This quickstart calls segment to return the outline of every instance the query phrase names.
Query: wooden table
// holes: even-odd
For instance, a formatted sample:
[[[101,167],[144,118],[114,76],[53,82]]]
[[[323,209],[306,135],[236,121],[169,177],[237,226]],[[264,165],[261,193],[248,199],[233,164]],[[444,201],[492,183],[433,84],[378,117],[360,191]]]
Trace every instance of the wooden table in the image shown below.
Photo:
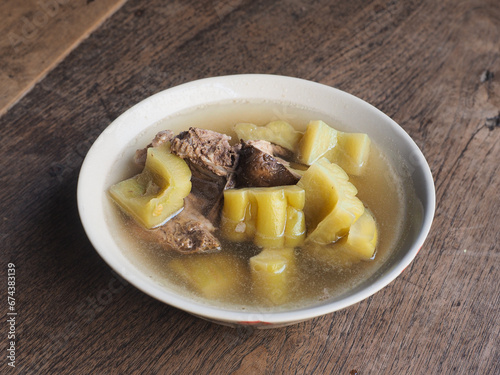
[[[190,1],[129,1],[86,39],[0,119],[1,139],[1,299],[3,319],[1,373],[44,374],[231,374],[500,374],[500,289],[499,285],[500,171],[500,8],[497,0],[389,1],[385,0],[311,1],[292,0],[279,2],[242,0]],[[76,206],[76,184],[81,163],[89,147],[103,129],[129,107],[156,92],[194,79],[238,73],[268,73],[300,77],[337,87],[370,102],[394,119],[411,135],[428,159],[437,187],[437,210],[431,233],[414,262],[393,283],[367,300],[335,313],[281,329],[256,331],[223,327],[204,321],[155,300],[118,278],[93,249],[82,228]],[[8,366],[8,333],[7,272],[9,262],[15,264],[15,369]]]

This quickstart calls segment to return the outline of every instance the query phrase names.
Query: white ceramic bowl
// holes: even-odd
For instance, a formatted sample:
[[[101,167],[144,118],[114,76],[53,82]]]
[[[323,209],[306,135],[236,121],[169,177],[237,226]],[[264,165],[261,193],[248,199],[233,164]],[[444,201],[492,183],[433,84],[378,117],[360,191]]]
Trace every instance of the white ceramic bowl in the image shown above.
[[[205,319],[228,325],[250,324],[260,328],[276,327],[295,323],[333,312],[363,300],[383,288],[398,276],[412,261],[421,247],[429,231],[435,210],[435,191],[432,176],[426,160],[416,145],[403,129],[386,115],[369,104],[351,95],[328,86],[296,78],[268,75],[236,75],[203,79],[185,84],[163,91],[144,100],[125,112],[105,129],[88,152],[80,172],[77,195],[79,211],[84,228],[91,242],[100,255],[119,275],[138,288],[156,299]],[[164,287],[154,280],[148,273],[125,256],[121,243],[110,229],[109,213],[110,205],[106,192],[110,184],[129,176],[133,169],[130,161],[136,148],[143,148],[162,127],[165,122],[169,122],[169,128],[179,131],[192,124],[176,124],[175,119],[180,113],[204,110],[208,107],[222,103],[239,106],[259,102],[274,106],[273,117],[287,120],[295,116],[289,108],[296,108],[318,114],[321,119],[333,119],[336,123],[345,124],[351,131],[366,132],[393,162],[399,171],[407,174],[410,188],[414,189],[418,203],[411,208],[420,212],[412,216],[405,237],[384,264],[370,278],[339,298],[309,307],[274,313],[223,309],[200,303],[191,298]]]

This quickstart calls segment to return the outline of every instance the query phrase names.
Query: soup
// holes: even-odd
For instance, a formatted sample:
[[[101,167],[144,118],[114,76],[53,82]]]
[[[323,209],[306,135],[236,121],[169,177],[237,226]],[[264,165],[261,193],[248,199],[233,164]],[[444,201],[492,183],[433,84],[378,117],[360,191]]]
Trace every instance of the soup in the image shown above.
[[[129,259],[143,269],[162,287],[189,296],[203,303],[223,308],[250,311],[282,311],[321,303],[338,297],[370,278],[386,261],[402,237],[405,219],[405,201],[402,177],[398,176],[382,151],[372,141],[366,164],[359,175],[349,175],[349,180],[357,189],[357,196],[376,220],[377,242],[375,255],[369,260],[356,261],[340,252],[322,251],[321,246],[304,244],[297,246],[290,246],[281,252],[275,265],[285,264],[293,269],[285,286],[270,295],[262,292],[263,286],[252,277],[256,268],[262,264],[256,256],[262,252],[262,247],[247,238],[240,241],[232,241],[218,228],[215,234],[221,244],[221,251],[205,254],[181,254],[175,251],[167,251],[159,244],[136,235],[136,223],[116,207],[109,214],[109,222],[121,247]],[[159,130],[172,129],[176,134],[192,126],[216,131],[229,135],[237,142],[234,125],[243,122],[263,125],[275,120],[284,120],[303,133],[311,119],[320,119],[336,129],[346,132],[355,132],[356,128],[339,122],[334,118],[302,108],[272,103],[236,103],[232,102],[198,108],[164,119],[139,136],[123,153],[123,158],[117,161],[116,170],[121,172],[109,179],[110,186],[141,171],[132,162],[134,151],[147,145]],[[208,282],[209,286],[205,289],[196,286]],[[191,276],[199,272],[194,283]],[[220,281],[212,275],[222,275]],[[269,279],[263,283],[275,282]],[[231,287],[223,288],[229,282]]]

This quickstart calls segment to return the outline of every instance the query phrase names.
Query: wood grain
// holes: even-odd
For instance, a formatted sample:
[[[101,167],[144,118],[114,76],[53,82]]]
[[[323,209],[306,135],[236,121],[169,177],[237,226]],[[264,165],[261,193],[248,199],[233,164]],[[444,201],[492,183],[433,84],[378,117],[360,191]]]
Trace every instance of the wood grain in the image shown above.
[[[74,48],[107,18],[123,4],[126,0],[5,0],[0,3],[0,13],[2,17],[0,28],[0,80],[2,84],[0,92],[0,115],[6,111],[24,95],[70,52]]]
[[[496,374],[500,373],[499,207],[500,95],[500,9],[496,0],[348,1],[189,1],[131,0],[87,38],[21,100],[0,118],[2,168],[0,172],[1,249],[0,270],[3,276],[9,261],[17,265],[18,330],[17,373],[107,373],[210,374]],[[375,295],[342,311],[289,327],[269,331],[237,330],[209,323],[154,300],[118,278],[93,250],[79,222],[75,194],[78,172],[86,152],[101,131],[127,108],[157,91],[199,78],[236,73],[268,73],[300,77],[340,88],[370,102],[395,119],[412,136],[429,161],[437,189],[437,210],[431,233],[416,259],[395,281]]]

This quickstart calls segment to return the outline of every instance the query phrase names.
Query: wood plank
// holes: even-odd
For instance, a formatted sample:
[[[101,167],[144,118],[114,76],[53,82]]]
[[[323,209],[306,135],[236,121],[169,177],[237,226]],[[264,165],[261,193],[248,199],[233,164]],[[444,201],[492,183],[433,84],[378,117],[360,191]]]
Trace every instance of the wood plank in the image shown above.
[[[0,28],[0,78],[1,85],[0,96],[0,116],[19,100],[24,95],[84,39],[108,17],[124,4],[125,0],[5,0],[0,3],[0,13],[2,17]]]

